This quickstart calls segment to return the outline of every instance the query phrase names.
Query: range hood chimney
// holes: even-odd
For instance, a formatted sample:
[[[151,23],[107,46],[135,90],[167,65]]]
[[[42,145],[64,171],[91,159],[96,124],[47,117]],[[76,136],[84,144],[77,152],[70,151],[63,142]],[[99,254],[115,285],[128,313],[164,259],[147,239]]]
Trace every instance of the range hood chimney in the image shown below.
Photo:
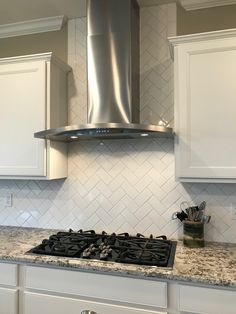
[[[35,133],[35,138],[40,138],[67,142],[79,140],[106,139],[112,139],[150,137],[170,137],[174,135],[172,129],[165,126],[155,125],[140,124],[140,91],[139,84],[140,80],[139,69],[139,50],[140,45],[139,22],[139,6],[136,0],[87,0],[87,40],[88,96],[87,124],[67,126],[55,129],[51,129]]]

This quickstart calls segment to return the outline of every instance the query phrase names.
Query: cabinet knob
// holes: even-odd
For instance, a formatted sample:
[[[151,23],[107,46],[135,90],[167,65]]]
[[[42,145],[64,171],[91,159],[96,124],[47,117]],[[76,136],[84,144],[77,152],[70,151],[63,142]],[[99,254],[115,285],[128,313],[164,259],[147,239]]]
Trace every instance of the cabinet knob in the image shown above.
[[[80,313],[83,314],[98,314],[96,312],[88,310],[84,310]]]

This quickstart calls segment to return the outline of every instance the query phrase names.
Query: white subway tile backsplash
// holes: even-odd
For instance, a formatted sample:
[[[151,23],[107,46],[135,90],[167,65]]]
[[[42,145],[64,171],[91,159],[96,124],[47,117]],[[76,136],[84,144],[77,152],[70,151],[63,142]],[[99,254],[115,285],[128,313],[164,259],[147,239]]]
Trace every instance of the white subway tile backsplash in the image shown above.
[[[148,202],[147,202],[140,207],[138,207],[138,208],[134,214],[135,217],[140,221],[142,221],[145,217],[149,215],[149,214],[153,209],[152,205]]]

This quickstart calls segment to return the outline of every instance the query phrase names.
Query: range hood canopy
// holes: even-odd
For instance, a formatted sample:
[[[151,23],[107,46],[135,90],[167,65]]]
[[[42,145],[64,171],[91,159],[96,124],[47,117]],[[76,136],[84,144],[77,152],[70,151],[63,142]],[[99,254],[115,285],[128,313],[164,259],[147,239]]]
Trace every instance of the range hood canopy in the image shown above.
[[[136,124],[106,123],[100,123],[96,124],[75,125],[52,129],[35,133],[35,137],[44,139],[48,139],[56,141],[69,142],[79,140],[92,140],[115,139],[134,139],[142,137],[158,138],[163,137],[172,137],[173,133],[172,128],[168,128],[164,126],[152,125],[140,124]]]
[[[87,140],[100,139],[112,139],[150,137],[173,137],[173,132],[171,128],[161,125],[140,124],[140,98],[139,49],[140,45],[139,24],[139,7],[136,0],[87,0],[87,58],[88,80],[88,99],[87,120],[88,124],[68,126],[42,131],[35,133],[35,137],[57,141],[69,142],[83,139]]]

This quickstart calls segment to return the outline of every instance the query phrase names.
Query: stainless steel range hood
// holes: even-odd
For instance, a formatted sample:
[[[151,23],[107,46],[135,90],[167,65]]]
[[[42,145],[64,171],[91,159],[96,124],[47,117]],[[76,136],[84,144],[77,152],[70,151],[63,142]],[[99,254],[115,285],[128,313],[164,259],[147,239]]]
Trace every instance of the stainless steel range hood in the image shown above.
[[[171,137],[173,133],[172,129],[162,125],[152,125],[140,124],[140,92],[139,83],[140,79],[139,70],[139,50],[140,45],[139,26],[139,7],[136,0],[87,0],[87,55],[88,65],[88,101],[87,120],[88,124],[80,125],[67,126],[55,129],[51,129],[35,133],[35,137],[65,142],[69,141],[97,139],[112,139],[150,137]]]

